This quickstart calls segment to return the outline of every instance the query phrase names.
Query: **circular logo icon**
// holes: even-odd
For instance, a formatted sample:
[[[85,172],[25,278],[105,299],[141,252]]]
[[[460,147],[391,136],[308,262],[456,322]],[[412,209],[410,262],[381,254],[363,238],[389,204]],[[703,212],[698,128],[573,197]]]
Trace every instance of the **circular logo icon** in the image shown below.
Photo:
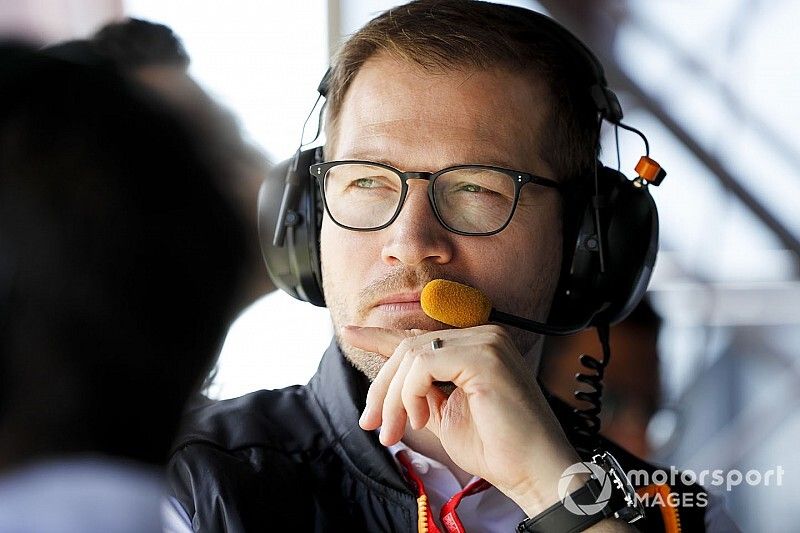
[[[572,465],[563,472],[558,484],[558,493],[559,497],[566,509],[577,515],[593,515],[601,511],[608,503],[611,494],[613,481],[611,480],[606,471],[596,464],[589,462],[580,462]],[[594,503],[586,504],[579,504],[574,501],[569,491],[569,487],[574,476],[578,474],[588,474],[593,475],[601,485],[601,491]]]

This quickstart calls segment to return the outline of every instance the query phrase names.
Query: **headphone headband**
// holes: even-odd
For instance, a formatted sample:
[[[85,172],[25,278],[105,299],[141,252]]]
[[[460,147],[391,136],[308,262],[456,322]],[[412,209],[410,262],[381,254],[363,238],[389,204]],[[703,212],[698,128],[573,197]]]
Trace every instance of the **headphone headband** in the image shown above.
[[[548,35],[554,40],[559,42],[572,52],[574,57],[585,66],[583,72],[588,74],[592,81],[587,88],[590,96],[598,112],[605,120],[615,124],[619,123],[623,117],[623,112],[617,96],[608,86],[603,66],[594,53],[576,36],[555,20],[543,14],[528,9],[509,6],[522,11],[537,20],[541,25],[540,30]]]

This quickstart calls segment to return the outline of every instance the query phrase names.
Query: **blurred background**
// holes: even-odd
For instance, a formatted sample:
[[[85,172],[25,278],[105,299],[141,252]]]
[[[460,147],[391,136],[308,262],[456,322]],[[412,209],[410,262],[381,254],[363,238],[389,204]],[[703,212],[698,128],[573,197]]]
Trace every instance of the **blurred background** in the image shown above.
[[[692,469],[785,470],[781,486],[738,486],[723,494],[731,514],[744,531],[796,531],[800,513],[793,498],[800,493],[800,455],[794,451],[800,436],[800,297],[799,265],[800,249],[800,47],[800,3],[788,0],[594,0],[509,1],[551,14],[587,42],[604,63],[611,86],[621,98],[628,122],[648,134],[653,155],[669,172],[664,184],[653,191],[661,217],[661,249],[648,299],[660,327],[608,371],[618,375],[608,386],[614,413],[625,413],[624,402],[647,398],[649,409],[632,415],[638,432],[629,445],[659,462]],[[89,37],[106,23],[133,17],[166,24],[179,36],[191,60],[189,74],[232,118],[246,143],[266,161],[278,162],[291,156],[299,144],[302,125],[316,98],[316,87],[337,44],[375,14],[400,2],[372,0],[305,0],[301,2],[182,0],[0,0],[0,34],[42,44]],[[242,313],[229,332],[209,394],[216,398],[234,397],[253,390],[307,382],[332,334],[327,311],[301,303],[278,291],[260,297]],[[636,137],[620,131],[620,166],[629,176],[643,149]],[[572,360],[589,344],[554,347],[551,366]],[[604,163],[617,166],[613,128],[604,133]],[[255,213],[255,192],[244,207]],[[249,190],[257,190],[259,175],[254,172]]]

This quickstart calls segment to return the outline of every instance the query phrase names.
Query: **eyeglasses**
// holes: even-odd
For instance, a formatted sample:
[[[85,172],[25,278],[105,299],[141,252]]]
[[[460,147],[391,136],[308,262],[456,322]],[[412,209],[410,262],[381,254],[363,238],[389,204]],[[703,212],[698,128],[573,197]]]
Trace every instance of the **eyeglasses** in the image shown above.
[[[409,178],[428,180],[428,196],[435,215],[441,224],[450,231],[459,235],[484,236],[496,234],[508,225],[516,208],[522,187],[530,183],[559,190],[563,187],[559,182],[527,173],[499,167],[482,165],[458,165],[433,172],[404,172],[380,163],[354,160],[343,160],[310,165],[310,171],[319,183],[328,215],[337,226],[356,231],[372,231],[384,229],[394,222],[401,210],[407,195]]]

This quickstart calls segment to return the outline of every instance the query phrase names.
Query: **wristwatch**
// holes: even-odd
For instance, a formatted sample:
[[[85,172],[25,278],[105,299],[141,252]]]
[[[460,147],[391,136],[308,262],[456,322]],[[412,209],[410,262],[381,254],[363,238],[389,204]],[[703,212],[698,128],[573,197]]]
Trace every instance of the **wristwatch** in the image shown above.
[[[523,521],[517,527],[517,533],[574,533],[581,532],[607,517],[614,517],[632,523],[644,517],[644,509],[624,471],[614,457],[609,452],[597,452],[591,459],[590,463],[578,463],[576,471],[591,473],[591,479],[579,489],[565,496],[561,500],[539,514]]]

